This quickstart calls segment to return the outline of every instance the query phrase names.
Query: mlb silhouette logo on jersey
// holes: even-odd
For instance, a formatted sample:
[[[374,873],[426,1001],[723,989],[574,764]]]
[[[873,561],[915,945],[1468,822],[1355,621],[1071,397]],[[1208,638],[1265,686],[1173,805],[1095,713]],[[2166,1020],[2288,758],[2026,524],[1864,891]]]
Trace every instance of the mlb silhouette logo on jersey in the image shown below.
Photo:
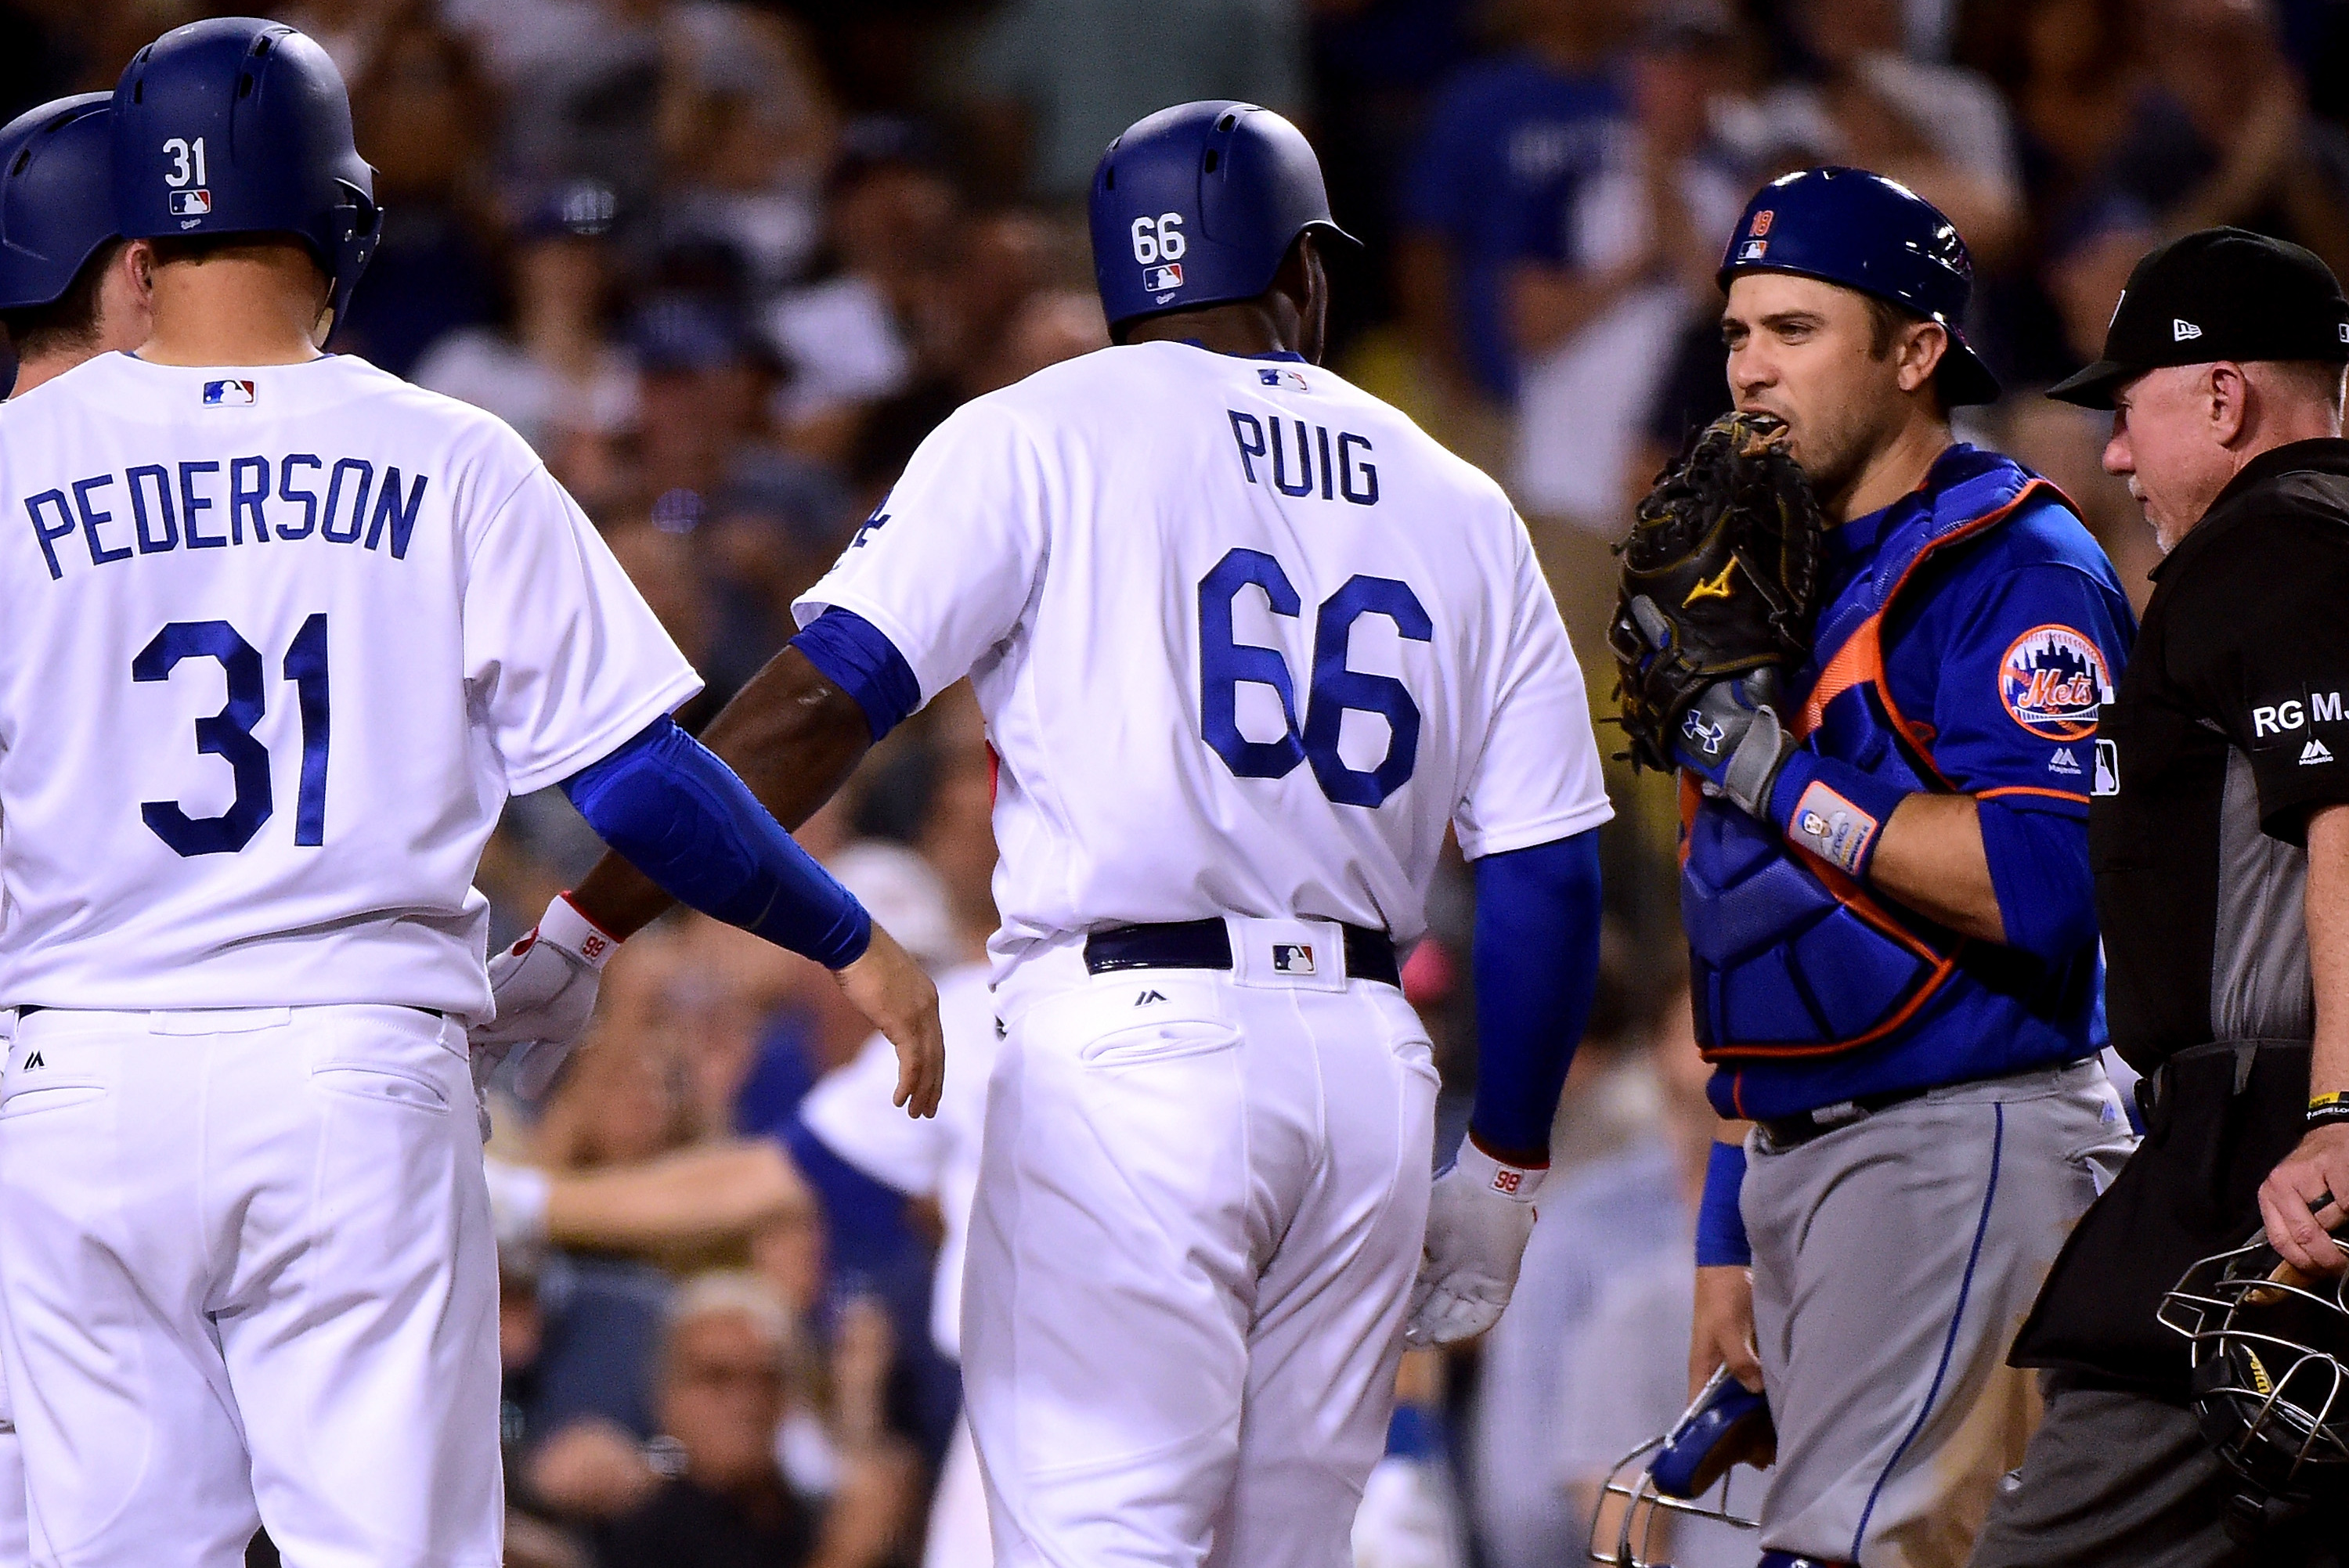
[[[256,384],[251,379],[223,379],[208,381],[202,386],[202,403],[206,407],[253,406],[257,400]]]
[[[1317,973],[1313,948],[1310,944],[1275,944],[1272,947],[1273,970],[1276,974],[1313,975]]]
[[[169,193],[169,209],[171,215],[177,217],[192,217],[209,214],[212,210],[212,200],[209,191],[204,189],[172,191]]]

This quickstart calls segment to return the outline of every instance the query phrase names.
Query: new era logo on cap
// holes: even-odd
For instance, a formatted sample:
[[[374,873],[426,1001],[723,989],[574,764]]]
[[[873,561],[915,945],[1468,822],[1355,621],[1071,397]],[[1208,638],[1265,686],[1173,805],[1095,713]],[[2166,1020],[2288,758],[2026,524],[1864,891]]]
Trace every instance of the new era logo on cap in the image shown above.
[[[203,385],[202,402],[205,407],[253,406],[257,400],[256,384],[251,379],[223,379],[208,381]]]
[[[2199,325],[2183,319],[2172,318],[2173,341],[2181,342],[2200,338],[2204,333]]]

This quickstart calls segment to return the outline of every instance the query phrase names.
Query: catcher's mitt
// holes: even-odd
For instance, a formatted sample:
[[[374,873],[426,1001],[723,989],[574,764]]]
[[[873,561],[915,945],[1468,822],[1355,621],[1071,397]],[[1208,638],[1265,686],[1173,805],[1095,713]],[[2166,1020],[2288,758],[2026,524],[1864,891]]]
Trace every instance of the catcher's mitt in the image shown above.
[[[1784,448],[1786,426],[1772,415],[1735,412],[1713,422],[1639,505],[1631,534],[1617,548],[1623,560],[1619,602],[1608,637],[1619,668],[1619,703],[1634,767],[1673,769],[1672,726],[1681,712],[1715,681],[1766,666],[1793,665],[1807,653],[1815,620],[1824,522],[1800,468]]]

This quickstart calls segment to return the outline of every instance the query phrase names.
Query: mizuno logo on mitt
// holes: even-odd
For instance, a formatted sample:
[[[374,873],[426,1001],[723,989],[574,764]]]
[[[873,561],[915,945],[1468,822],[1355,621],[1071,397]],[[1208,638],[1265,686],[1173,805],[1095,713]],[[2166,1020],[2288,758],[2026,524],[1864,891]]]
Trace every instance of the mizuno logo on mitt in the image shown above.
[[[1710,580],[1702,580],[1692,586],[1682,602],[1683,608],[1703,598],[1731,599],[1735,592],[1730,579],[1737,564],[1733,559],[1723,566],[1718,574]]]

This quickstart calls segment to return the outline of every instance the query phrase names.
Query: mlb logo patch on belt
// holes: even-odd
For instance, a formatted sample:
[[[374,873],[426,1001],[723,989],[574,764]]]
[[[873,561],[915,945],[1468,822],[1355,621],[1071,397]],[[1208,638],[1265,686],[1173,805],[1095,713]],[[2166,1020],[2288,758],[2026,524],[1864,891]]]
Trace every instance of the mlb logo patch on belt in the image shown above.
[[[256,383],[250,379],[220,379],[204,382],[202,391],[202,402],[205,407],[253,406],[257,400]]]
[[[1317,974],[1314,948],[1311,944],[1274,944],[1271,948],[1273,969],[1276,974],[1311,975]]]

